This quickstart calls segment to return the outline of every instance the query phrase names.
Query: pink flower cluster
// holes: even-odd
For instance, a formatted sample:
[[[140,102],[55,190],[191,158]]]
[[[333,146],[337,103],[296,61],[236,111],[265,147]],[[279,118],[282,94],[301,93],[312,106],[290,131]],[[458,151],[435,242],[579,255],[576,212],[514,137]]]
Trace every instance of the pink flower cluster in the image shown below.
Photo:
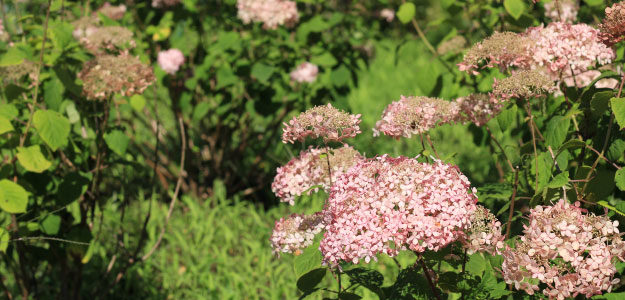
[[[318,73],[318,67],[314,64],[307,62],[303,62],[305,63],[300,64],[297,68],[290,73],[290,77],[293,81],[301,83],[304,82],[311,83],[315,81],[317,77]]]
[[[456,103],[437,98],[421,97],[409,97],[401,96],[399,101],[393,102],[386,107],[382,115],[382,119],[377,122],[374,129],[374,136],[378,136],[381,132],[388,136],[399,137],[403,136],[409,138],[414,134],[420,134],[429,130],[439,125],[457,122],[460,110]]]
[[[463,122],[470,121],[478,126],[482,126],[500,113],[503,107],[503,104],[495,98],[485,94],[473,94],[468,96],[455,99],[460,109],[462,116],[457,118]]]
[[[585,24],[575,24],[575,25],[559,22],[554,22],[546,26],[542,26],[530,28],[524,33],[535,42],[527,49],[531,55],[535,66],[545,66],[548,72],[555,80],[559,79],[561,75],[568,76],[581,73],[597,65],[602,65],[610,63],[615,56],[614,51],[602,43],[599,38],[599,31]]]
[[[262,22],[265,29],[276,29],[278,26],[283,25],[290,27],[297,23],[299,16],[297,9],[296,2],[284,0],[237,0],[238,16],[246,25],[252,22]]]
[[[307,193],[311,193],[321,189],[329,191],[330,187],[330,183],[336,181],[345,171],[364,158],[356,150],[349,146],[345,145],[344,147],[332,150],[313,148],[301,152],[299,157],[294,158],[285,165],[277,169],[277,174],[272,184],[272,191],[280,198],[282,202],[288,202],[293,206],[295,197]],[[329,172],[328,165],[328,159],[329,163],[331,172]]]
[[[284,124],[282,139],[283,143],[293,143],[297,140],[302,141],[308,137],[315,138],[323,138],[324,142],[331,142],[329,141],[339,142],[344,139],[354,137],[361,132],[359,127],[360,121],[360,114],[356,115],[352,115],[346,112],[339,110],[329,104],[326,106],[316,106],[302,113],[288,122]]]
[[[470,225],[466,233],[466,236],[461,239],[462,244],[467,250],[468,255],[477,252],[487,252],[493,255],[500,254],[500,249],[504,249],[504,237],[501,233],[501,223],[496,218],[488,209],[478,205],[472,215]]]
[[[122,4],[123,5],[116,6],[112,5],[108,2],[105,2],[102,7],[99,8],[97,12],[101,13],[109,18],[114,20],[118,20],[122,19],[127,10],[126,6]]]
[[[625,2],[619,2],[605,9],[605,18],[599,26],[600,30],[600,37],[603,43],[608,46],[612,46],[617,43],[625,39]]]
[[[552,20],[567,23],[573,23],[577,18],[579,7],[577,0],[560,0],[556,1],[552,1],[544,4],[545,16]]]
[[[477,198],[471,190],[468,179],[455,167],[438,161],[432,164],[421,163],[414,159],[404,157],[394,158],[385,155],[359,162],[336,181],[333,186],[325,210],[329,222],[326,226],[326,231],[320,245],[320,249],[324,257],[324,262],[330,265],[336,265],[341,261],[357,263],[361,260],[368,262],[379,254],[396,255],[400,250],[407,249],[418,252],[423,252],[427,249],[436,251],[461,237],[470,224],[471,217],[476,206]]]
[[[525,36],[511,32],[495,32],[493,35],[476,44],[467,51],[462,62],[458,64],[459,70],[468,72],[475,75],[480,74],[477,70],[480,66],[491,68],[497,66],[503,70],[514,67],[519,68],[529,68],[530,57],[527,52],[528,46],[533,42]]]
[[[620,279],[613,279],[616,272],[613,262],[614,258],[625,259],[625,244],[617,227],[618,221],[611,222],[606,216],[596,216],[579,207],[579,202],[572,205],[563,199],[552,206],[538,206],[530,210],[529,225],[524,225],[524,234],[517,243],[515,248],[507,247],[503,252],[504,260],[502,266],[504,280],[509,284],[514,284],[515,288],[524,290],[530,295],[539,290],[538,281],[547,285],[543,293],[551,299],[561,299],[575,297],[579,294],[590,297],[611,289]]]
[[[185,60],[183,53],[177,49],[173,48],[168,50],[159,52],[157,59],[159,65],[163,70],[172,75],[176,73]]]
[[[293,253],[297,255],[301,254],[301,250],[309,246],[313,243],[314,237],[322,231],[325,226],[324,218],[323,214],[319,212],[312,215],[304,215],[294,214],[285,219],[284,217],[275,222],[274,229],[270,238],[271,243],[274,253],[278,254],[283,253]]]
[[[395,13],[394,10],[387,8],[383,9],[379,12],[380,17],[384,19],[389,23],[393,21],[395,17]]]

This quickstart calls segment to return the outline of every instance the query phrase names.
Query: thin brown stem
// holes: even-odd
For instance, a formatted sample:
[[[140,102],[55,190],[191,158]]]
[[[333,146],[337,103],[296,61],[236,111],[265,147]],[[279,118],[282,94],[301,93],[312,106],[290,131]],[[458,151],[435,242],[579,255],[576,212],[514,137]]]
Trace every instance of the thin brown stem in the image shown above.
[[[533,116],[531,113],[531,107],[529,101],[527,101],[527,108],[526,108],[528,115],[530,119],[530,132],[531,130],[533,148],[535,161],[535,193],[539,192],[538,191],[538,158],[537,153],[536,138],[533,123]]]
[[[429,271],[429,269],[425,263],[422,256],[419,256],[417,259],[421,265],[422,268],[424,272],[424,274],[431,288],[433,294],[437,300],[441,300],[441,298],[431,277]]]
[[[156,242],[150,250],[142,257],[142,261],[146,261],[154,252],[160,244],[163,238],[166,231],[167,227],[175,206],[183,179],[186,149],[186,144],[187,144],[183,120],[180,115],[178,118],[180,128],[181,140],[182,141],[180,166],[177,183],[174,192],[164,224],[158,237]]]
[[[511,170],[515,170],[515,169],[512,163],[508,157],[506,153],[503,148],[494,135],[489,127],[490,126],[485,126],[491,138],[500,150],[502,153],[507,163]]]
[[[429,134],[426,134],[425,136],[436,157],[436,158],[440,160],[440,157],[435,148],[430,138]]]
[[[30,108],[30,114],[23,134],[20,138],[19,146],[23,147],[30,128],[35,110],[35,107],[37,102],[39,87],[40,78],[40,74],[42,67],[46,41],[47,37],[47,31],[51,5],[52,0],[48,0],[48,6],[46,12],[46,16],[43,29],[43,37],[39,59],[37,66],[36,76],[34,84],[33,102]]]
[[[514,213],[515,203],[516,193],[517,195],[518,179],[518,175],[519,171],[518,168],[514,170],[515,174],[515,180],[514,182],[510,205],[509,214],[506,226],[506,238],[510,237],[511,223]]]

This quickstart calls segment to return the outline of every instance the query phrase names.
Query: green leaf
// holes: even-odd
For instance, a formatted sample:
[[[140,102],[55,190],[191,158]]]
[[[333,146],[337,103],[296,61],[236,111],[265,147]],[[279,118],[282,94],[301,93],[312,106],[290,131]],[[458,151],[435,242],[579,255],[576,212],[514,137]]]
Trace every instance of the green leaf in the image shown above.
[[[413,3],[409,2],[404,2],[400,7],[396,14],[399,20],[404,24],[408,23],[409,22],[414,18],[416,11],[416,7]]]
[[[616,185],[621,191],[625,191],[625,169],[620,169],[616,171],[614,180],[615,180]]]
[[[265,83],[271,76],[274,72],[275,68],[259,62],[257,62],[252,66],[251,73],[252,77],[256,78],[259,81]]]
[[[6,118],[10,120],[19,116],[19,112],[16,107],[12,104],[0,104],[0,116],[4,116]]]
[[[8,51],[1,56],[0,57],[0,67],[4,67],[8,66],[17,65],[21,64],[24,60],[25,56],[23,52],[21,51],[16,47],[9,47]]]
[[[625,98],[612,98],[610,101],[611,107],[614,114],[615,118],[621,129],[625,128]]]
[[[55,235],[59,232],[61,221],[61,217],[57,215],[51,214],[53,215],[49,215],[43,219],[39,225],[40,230],[44,233],[48,235]]]
[[[10,132],[14,130],[14,128],[11,123],[10,120],[5,117],[1,115],[0,116],[0,135],[5,133]]]
[[[618,161],[622,158],[623,158],[625,151],[625,141],[621,139],[616,139],[610,145],[606,156],[609,160],[614,161]]]
[[[546,132],[544,133],[546,144],[550,146],[554,149],[560,147],[565,140],[570,126],[571,120],[568,118],[561,116],[554,116],[548,123]]]
[[[518,106],[514,105],[507,109],[502,111],[497,117],[497,121],[502,131],[506,130],[512,126],[516,120],[517,114],[517,107]]]
[[[603,92],[598,92],[594,94],[590,102],[591,113],[594,118],[597,118],[604,114],[608,108],[610,100],[613,96],[614,93],[611,91],[605,91]]]
[[[311,63],[321,66],[327,67],[331,67],[337,64],[337,60],[335,58],[332,54],[328,52],[324,52],[322,55],[316,56],[312,58],[311,59]]]
[[[72,124],[76,123],[80,121],[80,115],[77,109],[76,108],[75,103],[70,101],[65,108],[65,111],[68,117],[68,121]]]
[[[584,148],[586,147],[586,143],[577,139],[573,139],[564,143],[559,149],[557,155],[556,153],[556,157],[560,155],[563,151],[570,149],[580,148]]]
[[[569,181],[569,176],[568,172],[564,172],[555,176],[548,185],[549,188],[559,188],[566,185]]]
[[[338,297],[339,300],[357,300],[362,299],[362,297],[356,294],[349,292],[341,292]]]
[[[45,81],[43,88],[44,92],[44,100],[48,108],[53,110],[58,111],[62,101],[63,101],[64,86],[58,78],[53,77],[49,80]]]
[[[107,145],[112,151],[121,156],[125,155],[130,139],[122,131],[118,130],[112,130],[114,131],[104,134],[104,139]]]
[[[381,288],[383,284],[384,280],[384,276],[379,272],[375,270],[363,268],[354,268],[343,272],[350,277],[350,284],[359,284],[368,289],[372,291],[378,295],[380,299],[384,299],[385,297],[383,292]]]
[[[525,11],[526,10],[526,6],[523,0],[504,0],[504,7],[507,12],[516,20],[518,20]]]
[[[301,255],[296,256],[294,260],[295,274],[298,277],[314,269],[321,268],[322,256],[319,250],[319,243],[318,242],[305,249]]]
[[[4,180],[0,180],[0,208],[9,213],[21,213],[26,212],[26,208],[28,203],[28,194],[25,189],[18,184],[6,179],[2,179]]]
[[[41,173],[45,171],[51,167],[52,163],[46,159],[42,153],[39,145],[35,145],[28,147],[19,147],[18,149],[17,158],[20,164],[28,171],[37,173]]]
[[[466,264],[466,271],[476,276],[480,276],[481,277],[484,272],[486,268],[486,261],[482,255],[481,253],[474,253],[473,256],[472,254]]]
[[[73,172],[63,176],[62,182],[59,185],[56,197],[56,202],[58,206],[64,206],[79,199],[87,190],[90,182],[90,178],[81,174],[76,172]]]
[[[54,151],[67,145],[70,131],[70,124],[69,120],[57,112],[49,110],[39,110],[35,112],[33,119],[33,126],[36,128],[44,142]]]
[[[0,227],[0,252],[5,253],[6,253],[6,249],[8,248],[10,236],[9,232],[4,229],[5,228]]]
[[[341,65],[341,66],[334,70],[332,72],[330,77],[332,82],[335,86],[344,86],[348,84],[350,82],[351,78],[351,72],[344,66],[346,65]]]
[[[608,202],[601,200],[596,203],[615,212],[623,216],[625,216],[625,212],[620,211],[620,210],[613,206],[608,203]]]
[[[131,97],[129,102],[132,108],[138,113],[142,113],[143,109],[144,108],[146,104],[146,100],[144,96],[137,94],[136,94]]]
[[[235,84],[239,79],[238,78],[233,72],[231,68],[227,65],[223,66],[217,70],[217,83],[216,88],[217,90],[227,86]]]
[[[318,284],[322,281],[326,274],[327,268],[319,268],[308,272],[298,278],[297,285],[298,289],[303,292],[309,292],[313,291]]]
[[[603,4],[605,2],[602,0],[584,0],[584,2],[590,6],[598,6]]]

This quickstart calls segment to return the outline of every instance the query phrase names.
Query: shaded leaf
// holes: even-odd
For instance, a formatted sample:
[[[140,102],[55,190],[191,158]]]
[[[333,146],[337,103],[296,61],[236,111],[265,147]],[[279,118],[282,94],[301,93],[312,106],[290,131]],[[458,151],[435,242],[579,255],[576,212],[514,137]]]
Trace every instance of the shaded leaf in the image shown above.
[[[315,289],[316,286],[322,281],[326,274],[327,268],[319,268],[308,272],[298,278],[297,285],[298,289],[303,292],[310,292]]]
[[[122,131],[118,130],[114,130],[111,132],[109,132],[104,135],[104,139],[107,145],[112,151],[121,156],[125,155],[130,139]]]

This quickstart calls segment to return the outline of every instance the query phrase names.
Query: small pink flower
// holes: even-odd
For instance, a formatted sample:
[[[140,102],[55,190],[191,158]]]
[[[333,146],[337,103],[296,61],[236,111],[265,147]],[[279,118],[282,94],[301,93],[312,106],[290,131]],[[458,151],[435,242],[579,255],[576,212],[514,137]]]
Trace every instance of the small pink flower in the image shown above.
[[[159,65],[163,70],[172,75],[176,73],[185,60],[183,53],[177,49],[173,48],[168,50],[159,52],[157,60]]]
[[[393,21],[395,17],[395,12],[391,9],[385,8],[380,11],[380,17],[384,18],[389,23]]]
[[[293,143],[297,140],[302,141],[309,137],[314,138],[323,138],[324,142],[339,142],[344,139],[354,137],[361,132],[359,127],[360,121],[360,115],[353,115],[335,108],[330,104],[323,106],[317,106],[310,109],[293,118],[289,122],[284,124],[282,139],[284,143]]]
[[[290,76],[293,81],[303,83],[301,82],[306,82],[311,83],[315,81],[318,74],[318,67],[314,64],[307,62],[303,62],[305,63],[300,64],[297,68],[290,73]]]
[[[294,26],[299,19],[296,2],[284,0],[238,0],[237,3],[238,13],[238,17],[242,20],[244,24],[248,24],[252,22],[262,22],[265,29],[276,29],[278,26],[283,25],[290,27]]]

